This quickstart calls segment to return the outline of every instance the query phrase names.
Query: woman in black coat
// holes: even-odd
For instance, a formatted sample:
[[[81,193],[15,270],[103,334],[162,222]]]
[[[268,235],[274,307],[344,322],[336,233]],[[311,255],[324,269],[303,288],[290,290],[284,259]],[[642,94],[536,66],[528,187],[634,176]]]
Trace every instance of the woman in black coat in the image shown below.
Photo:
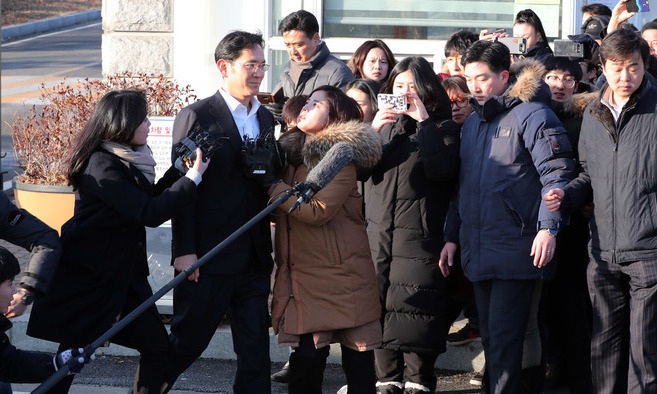
[[[409,105],[407,111],[396,111],[389,108],[379,108],[373,123],[383,137],[383,156],[365,185],[366,215],[371,252],[376,266],[382,305],[383,345],[375,354],[379,393],[393,393],[433,391],[436,383],[433,366],[438,355],[445,351],[445,340],[451,322],[445,314],[445,281],[439,273],[437,263],[443,240],[443,226],[459,165],[459,127],[451,119],[451,107],[449,99],[426,59],[419,57],[408,57],[399,62],[393,70],[381,93],[404,95]]]
[[[68,181],[77,191],[74,215],[62,228],[63,255],[47,295],[37,300],[33,306],[28,327],[28,335],[60,343],[60,348],[83,347],[93,341],[153,293],[146,279],[149,273],[147,262],[145,226],[157,227],[196,199],[196,188],[208,164],[198,159],[184,177],[174,168],[170,168],[158,183],[154,184],[156,164],[146,143],[150,122],[147,117],[147,101],[142,91],[110,91],[101,99],[73,148],[68,174]],[[138,350],[141,356],[133,391],[143,393],[160,393],[163,386],[163,370],[168,352],[168,335],[154,305],[111,339],[115,343]],[[63,379],[51,392],[67,392],[73,379],[69,376]]]

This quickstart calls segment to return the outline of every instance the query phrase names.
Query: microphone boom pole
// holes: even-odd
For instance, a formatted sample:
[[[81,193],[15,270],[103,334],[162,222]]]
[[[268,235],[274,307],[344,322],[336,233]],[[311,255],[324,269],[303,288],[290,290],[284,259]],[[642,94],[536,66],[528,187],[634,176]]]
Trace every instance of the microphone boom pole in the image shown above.
[[[89,359],[96,349],[108,341],[164,295],[173,288],[179,284],[200,267],[235,240],[264,218],[298,191],[296,187],[289,189],[280,197],[222,241],[193,264],[176,276],[146,300],[129,313],[93,342],[85,347],[82,355],[85,359]],[[60,380],[67,375],[70,369],[66,363],[31,393],[34,394],[44,394]]]

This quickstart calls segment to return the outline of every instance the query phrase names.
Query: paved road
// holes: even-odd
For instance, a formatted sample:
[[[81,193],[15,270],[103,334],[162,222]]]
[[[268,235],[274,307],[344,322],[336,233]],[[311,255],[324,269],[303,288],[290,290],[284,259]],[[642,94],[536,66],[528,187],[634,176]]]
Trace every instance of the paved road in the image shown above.
[[[92,24],[2,44],[1,75],[2,126],[0,144],[0,150],[4,156],[1,161],[1,168],[5,174],[2,181],[8,181],[18,171],[13,154],[10,132],[5,122],[9,121],[14,114],[26,111],[33,105],[39,105],[40,85],[53,86],[66,77],[73,82],[79,79],[102,77],[101,68],[101,43],[102,29],[99,21]]]
[[[84,371],[75,378],[75,384],[70,392],[72,394],[110,394],[121,393],[125,394],[132,383],[132,376],[136,367],[136,359],[132,357],[102,357],[85,366]],[[194,364],[180,378],[175,385],[172,394],[213,393],[232,393],[232,384],[235,372],[235,362],[231,360],[218,360],[200,359]],[[477,393],[480,391],[469,385],[470,373],[459,373],[447,371],[438,371],[439,379],[437,393]],[[341,367],[337,365],[328,365],[325,374],[323,392],[327,394],[335,394],[345,383]],[[272,383],[272,394],[282,394],[287,393],[287,385],[278,383]],[[13,385],[15,394],[22,392],[28,392],[34,389],[37,385]],[[272,371],[277,370],[282,365],[273,363]]]

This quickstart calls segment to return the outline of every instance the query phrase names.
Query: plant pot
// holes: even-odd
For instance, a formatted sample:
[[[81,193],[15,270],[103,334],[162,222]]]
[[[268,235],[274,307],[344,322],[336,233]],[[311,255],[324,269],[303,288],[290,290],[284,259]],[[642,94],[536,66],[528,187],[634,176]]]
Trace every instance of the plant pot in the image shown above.
[[[21,208],[26,210],[52,228],[61,233],[61,226],[74,215],[75,195],[72,187],[67,186],[42,185],[21,183],[16,181],[14,177],[12,183],[16,205]]]

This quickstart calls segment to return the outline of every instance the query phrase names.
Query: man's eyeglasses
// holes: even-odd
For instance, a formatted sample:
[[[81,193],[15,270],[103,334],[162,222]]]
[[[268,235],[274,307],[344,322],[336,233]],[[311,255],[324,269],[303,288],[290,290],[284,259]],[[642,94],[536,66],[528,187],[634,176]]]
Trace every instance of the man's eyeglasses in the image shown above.
[[[453,107],[454,105],[458,108],[463,108],[469,105],[469,101],[467,97],[463,97],[465,98],[450,99],[450,102]]]
[[[242,63],[234,61],[232,63],[238,64],[244,67],[247,71],[252,72],[256,70],[264,72],[268,71],[270,67],[270,65],[265,63],[259,64],[250,62],[248,63]]]
[[[575,87],[576,81],[573,77],[565,77],[561,78],[555,75],[547,75],[546,78],[547,83],[551,85],[555,85],[560,82],[562,83],[564,87],[571,88]]]

